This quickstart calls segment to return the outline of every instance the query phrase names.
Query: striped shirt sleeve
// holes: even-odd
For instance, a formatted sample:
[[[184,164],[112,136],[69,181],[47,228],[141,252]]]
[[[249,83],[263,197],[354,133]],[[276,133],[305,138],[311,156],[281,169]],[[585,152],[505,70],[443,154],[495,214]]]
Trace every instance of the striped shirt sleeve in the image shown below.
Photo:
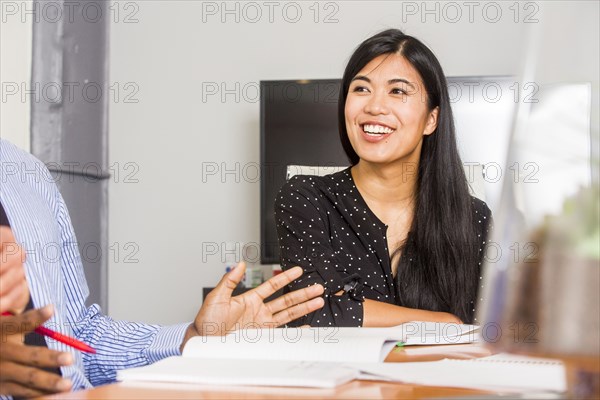
[[[64,334],[73,336],[89,344],[97,350],[97,354],[91,355],[76,351],[57,341],[47,340],[48,347],[54,350],[72,352],[75,363],[61,368],[62,375],[72,380],[74,391],[112,382],[116,379],[117,370],[146,365],[166,357],[180,354],[180,347],[189,323],[167,327],[124,321],[117,321],[103,314],[97,304],[87,306],[86,301],[89,293],[77,240],[66,205],[50,173],[44,164],[31,155],[0,138],[0,199],[5,210],[16,238],[27,254],[24,264],[31,295],[35,308],[50,304],[55,305],[55,313],[45,325]]]
[[[60,193],[56,189],[56,219],[59,224],[62,244],[61,265],[64,281],[65,309],[68,314],[67,320],[73,321],[73,330],[77,338],[89,344],[96,349],[97,354],[93,355],[83,354],[83,362],[86,376],[94,386],[115,381],[117,370],[147,365],[169,356],[180,355],[180,347],[189,323],[166,327],[123,321],[116,321],[102,314],[99,305],[85,306],[88,290],[75,235],[65,203]]]

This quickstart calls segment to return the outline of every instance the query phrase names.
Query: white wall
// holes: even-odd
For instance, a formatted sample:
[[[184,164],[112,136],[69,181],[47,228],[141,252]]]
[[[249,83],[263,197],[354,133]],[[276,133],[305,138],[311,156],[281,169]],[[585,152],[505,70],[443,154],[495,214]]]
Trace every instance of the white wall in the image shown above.
[[[109,268],[109,309],[113,317],[163,323],[171,323],[192,319],[201,303],[201,287],[214,285],[223,272],[222,254],[207,256],[202,252],[204,246],[226,242],[259,242],[259,183],[244,180],[244,166],[259,162],[259,107],[256,89],[259,80],[339,78],[347,60],[355,47],[368,36],[386,27],[397,27],[421,39],[434,50],[448,75],[504,75],[520,73],[526,26],[522,20],[536,9],[521,9],[516,23],[512,2],[478,3],[470,23],[469,9],[458,1],[463,18],[453,24],[456,9],[444,8],[445,2],[429,2],[426,7],[440,12],[423,15],[422,2],[364,1],[330,2],[297,2],[303,13],[298,23],[286,22],[296,16],[292,7],[282,14],[286,2],[278,2],[270,23],[268,6],[256,1],[262,12],[262,19],[254,24],[248,21],[256,17],[256,8],[243,8],[245,2],[228,2],[228,8],[239,7],[240,22],[235,22],[235,14],[209,15],[202,12],[222,7],[222,2],[162,1],[138,1],[137,8],[121,9],[111,27],[110,76],[115,89],[110,111],[110,155],[113,172],[118,172],[110,187],[109,240],[113,255]],[[562,2],[550,10],[551,15],[560,16],[567,10],[571,18],[561,20],[560,30],[565,33],[579,31],[588,40],[571,44],[583,62],[593,63],[578,79],[593,81],[596,99],[598,91],[598,5],[594,2],[582,2],[576,6]],[[203,176],[203,170],[215,164],[231,170],[239,169],[241,177],[234,174]],[[206,96],[205,87],[224,85],[237,94]],[[337,23],[323,23],[324,16],[336,10]],[[493,24],[495,4],[502,7],[502,17]],[[320,6],[318,23],[314,22],[313,4]],[[567,59],[554,61],[569,66]],[[126,16],[138,22],[125,23]],[[127,95],[138,103],[126,102]],[[417,15],[407,14],[416,7]]]
[[[26,150],[30,150],[30,96],[22,97],[24,85],[26,89],[30,89],[32,43],[32,16],[24,16],[19,12],[25,8],[32,9],[32,0],[27,0],[20,2],[2,2],[0,12],[0,80],[1,84],[0,117],[0,136],[5,139]]]

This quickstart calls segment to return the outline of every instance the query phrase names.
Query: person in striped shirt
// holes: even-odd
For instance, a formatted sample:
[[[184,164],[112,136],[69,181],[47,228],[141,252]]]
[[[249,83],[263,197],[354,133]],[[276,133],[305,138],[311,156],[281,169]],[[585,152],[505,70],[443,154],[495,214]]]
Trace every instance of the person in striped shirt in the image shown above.
[[[0,398],[7,395],[30,397],[69,390],[76,390],[113,382],[117,370],[147,365],[166,357],[179,354],[188,339],[196,335],[218,334],[253,323],[266,327],[279,326],[322,307],[323,286],[313,286],[290,293],[266,303],[264,299],[299,277],[303,271],[299,267],[278,275],[256,288],[239,296],[232,297],[232,291],[243,277],[245,266],[241,265],[225,275],[216,287],[205,300],[194,321],[173,326],[162,326],[114,320],[102,314],[98,305],[85,306],[88,290],[77,242],[64,201],[44,164],[7,141],[0,139],[0,209],[5,210],[5,226],[0,228],[0,313],[13,312],[13,316],[0,316],[2,342],[0,348]],[[82,341],[96,349],[96,354],[82,354],[54,340],[46,341],[47,346],[35,347],[24,344],[21,336],[42,323],[53,329]],[[57,257],[39,257],[39,248],[53,248],[57,250]],[[62,376],[48,372],[43,368],[59,368]],[[23,312],[29,302],[32,308]]]

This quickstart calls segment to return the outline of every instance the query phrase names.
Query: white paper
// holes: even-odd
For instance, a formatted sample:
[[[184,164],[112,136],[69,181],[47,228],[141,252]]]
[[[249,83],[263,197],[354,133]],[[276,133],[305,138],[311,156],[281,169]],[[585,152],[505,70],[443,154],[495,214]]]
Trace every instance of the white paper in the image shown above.
[[[189,340],[183,352],[183,357],[206,359],[284,360],[302,361],[345,362],[382,362],[398,340],[393,340],[390,345],[384,346],[387,340],[387,336],[341,336],[317,340],[310,335],[304,335],[294,338],[284,335],[279,329],[274,332],[264,332],[252,338],[230,335],[222,337],[195,337]]]
[[[352,380],[359,374],[356,370],[337,364],[300,361],[227,360],[216,360],[180,357],[169,357],[149,366],[119,371],[116,376],[119,381],[130,382],[164,382],[202,384],[228,385],[271,386],[287,386],[331,388]]]
[[[486,390],[525,391],[545,391],[562,392],[566,391],[566,381],[564,365],[559,361],[504,354],[499,354],[494,356],[465,360],[445,360],[430,362],[387,363],[353,363],[346,366],[360,370],[364,374],[368,374],[399,382],[433,386],[457,387]]]
[[[396,343],[401,341],[405,345],[442,345],[474,342],[477,337],[475,331],[479,327],[472,325],[466,325],[426,322],[410,322],[399,326],[384,328],[289,328],[240,330],[225,336],[213,336],[195,337],[189,340],[183,352],[184,357],[219,359],[305,360],[333,362],[383,362]]]
[[[448,343],[444,338],[460,336],[477,328],[467,325],[415,322],[390,328],[297,328],[240,330],[225,336],[194,337],[187,342],[181,357],[167,358],[152,365],[118,372],[118,379],[130,382],[138,381],[149,382],[181,382],[198,384],[276,386],[334,387],[358,376],[360,369],[346,366],[342,363],[358,363],[362,365],[380,365],[397,343],[413,340],[418,344],[433,337],[432,343]]]

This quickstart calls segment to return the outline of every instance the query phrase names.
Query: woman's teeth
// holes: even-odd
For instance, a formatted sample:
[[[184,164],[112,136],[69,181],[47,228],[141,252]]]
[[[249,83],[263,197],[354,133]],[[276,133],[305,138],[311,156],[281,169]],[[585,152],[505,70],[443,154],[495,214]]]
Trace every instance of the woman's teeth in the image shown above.
[[[379,135],[392,133],[394,130],[390,128],[379,125],[364,125],[363,128],[364,132],[368,134],[369,135]]]

